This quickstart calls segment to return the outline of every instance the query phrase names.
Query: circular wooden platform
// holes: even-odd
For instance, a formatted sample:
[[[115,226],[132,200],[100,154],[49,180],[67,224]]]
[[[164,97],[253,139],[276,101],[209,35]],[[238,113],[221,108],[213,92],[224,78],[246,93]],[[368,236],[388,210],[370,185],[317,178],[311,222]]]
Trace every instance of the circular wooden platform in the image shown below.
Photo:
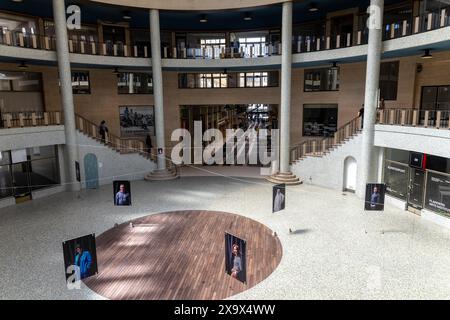
[[[260,282],[272,273],[281,260],[282,248],[279,239],[272,235],[272,231],[260,223],[245,217],[229,213],[206,211],[179,211],[150,215],[133,221],[133,229],[128,222],[111,229],[96,238],[99,275],[84,280],[85,284],[100,295],[111,299],[223,299],[248,289]],[[243,284],[225,273],[224,232],[229,232],[247,241],[247,284]]]

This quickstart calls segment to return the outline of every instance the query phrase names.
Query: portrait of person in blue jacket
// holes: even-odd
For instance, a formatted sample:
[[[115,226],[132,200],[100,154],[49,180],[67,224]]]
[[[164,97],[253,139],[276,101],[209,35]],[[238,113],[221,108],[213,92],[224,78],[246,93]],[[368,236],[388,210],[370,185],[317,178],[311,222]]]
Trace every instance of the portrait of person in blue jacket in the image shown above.
[[[119,186],[119,190],[116,192],[115,197],[115,205],[118,206],[127,206],[131,205],[131,196],[129,191],[127,190],[126,185],[125,183],[120,183]]]
[[[365,205],[365,210],[369,210],[382,211],[384,210],[385,192],[385,185],[381,184],[367,184],[366,188]]]
[[[88,277],[91,276],[92,257],[89,251],[83,249],[80,244],[76,244],[75,247],[75,256],[74,263],[78,268],[79,266],[80,274],[80,279],[83,279]]]

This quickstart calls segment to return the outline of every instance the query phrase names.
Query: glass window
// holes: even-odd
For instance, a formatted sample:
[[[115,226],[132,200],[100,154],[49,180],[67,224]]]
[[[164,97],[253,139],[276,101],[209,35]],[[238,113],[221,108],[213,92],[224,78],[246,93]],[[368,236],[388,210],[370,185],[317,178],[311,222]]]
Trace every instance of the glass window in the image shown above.
[[[226,42],[225,38],[218,38],[216,39],[200,39],[200,48],[204,50],[206,59],[207,58],[219,58],[220,54],[222,51],[226,46]]]
[[[305,70],[304,77],[304,92],[321,91],[339,91],[339,67],[333,67],[331,68],[311,69]]]
[[[12,196],[12,190],[13,190],[11,174],[9,165],[3,165],[1,166],[0,167],[0,198],[3,198]]]
[[[436,172],[432,171],[427,171],[426,191],[425,200],[425,208],[446,216],[450,217],[450,175]]]
[[[51,186],[59,183],[59,175],[58,164],[57,159],[53,157],[54,158],[49,158],[34,160],[30,162],[30,169],[31,185],[32,189],[37,189]]]
[[[55,158],[57,153],[56,148],[55,146],[43,146],[39,147],[27,148],[27,155],[29,159],[33,160],[47,158]]]
[[[258,72],[236,73],[217,73],[211,74],[207,73],[193,74],[179,74],[179,88],[230,88],[243,87],[241,88],[250,87],[274,87],[278,86],[278,71],[271,71],[267,72]]]
[[[399,61],[392,62],[385,62],[381,63],[380,70],[380,79],[379,83],[380,93],[380,98],[386,100],[396,100],[397,98],[398,81],[399,71]]]
[[[337,129],[337,116],[338,108],[337,104],[305,104],[303,108],[303,136],[333,136]]]
[[[337,129],[337,125],[338,105],[334,104],[305,104],[303,112],[303,136],[332,136]]]
[[[42,79],[40,73],[28,72],[0,71],[0,91],[30,92],[42,92]]]
[[[149,73],[132,73],[129,72],[125,73],[120,73],[118,76],[118,94],[153,94],[153,88],[152,75]]]
[[[0,165],[9,164],[11,163],[10,152],[11,151],[3,151],[1,152],[0,153]]]
[[[409,166],[406,164],[393,161],[385,160],[384,176],[384,180],[386,185],[386,192],[391,195],[402,200],[406,200],[407,193],[408,177],[408,170]]]
[[[239,43],[239,48],[244,52],[245,56],[251,57],[258,56],[263,56],[266,54],[267,48],[266,41],[266,37],[264,36],[257,36],[255,37],[241,37],[238,39]]]
[[[73,94],[90,94],[90,83],[89,72],[85,71],[73,71],[72,74],[72,82]]]
[[[398,149],[395,149],[387,148],[385,152],[385,156],[387,160],[389,160],[402,163],[407,164],[409,163],[409,159],[410,155],[409,151],[402,150]]]

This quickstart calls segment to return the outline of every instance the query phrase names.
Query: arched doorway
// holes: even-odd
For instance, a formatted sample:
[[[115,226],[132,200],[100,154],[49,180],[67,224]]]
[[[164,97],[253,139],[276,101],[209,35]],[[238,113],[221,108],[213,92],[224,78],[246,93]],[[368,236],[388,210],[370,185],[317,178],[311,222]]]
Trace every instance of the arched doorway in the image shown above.
[[[357,163],[354,157],[350,156],[345,159],[344,164],[344,183],[343,187],[344,191],[349,191],[354,192],[356,191],[357,175]]]
[[[84,158],[84,165],[85,175],[86,189],[95,189],[99,187],[98,174],[98,163],[97,158],[95,154],[89,153]]]

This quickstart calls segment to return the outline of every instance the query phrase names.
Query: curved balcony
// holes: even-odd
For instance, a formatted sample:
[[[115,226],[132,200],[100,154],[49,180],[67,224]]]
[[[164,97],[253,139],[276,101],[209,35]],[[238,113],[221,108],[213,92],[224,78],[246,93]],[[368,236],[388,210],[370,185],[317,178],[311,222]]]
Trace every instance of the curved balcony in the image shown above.
[[[253,68],[258,67],[277,66],[281,64],[281,42],[231,46],[222,45],[205,45],[195,48],[184,48],[165,46],[161,48],[164,68],[169,69]],[[450,48],[450,7],[439,11],[384,25],[383,30],[384,47],[383,54],[385,58],[419,54],[419,50],[430,48],[434,50],[444,50]],[[368,29],[362,28],[358,32],[325,36],[295,36],[293,40],[293,66],[313,65],[333,61],[362,61],[367,53]],[[83,65],[117,66],[138,67],[147,68],[151,67],[149,46],[140,44],[104,43],[69,40],[68,45],[72,63]],[[54,37],[8,31],[0,35],[0,56],[21,60],[34,60],[52,62],[56,61],[55,49],[56,45]]]

